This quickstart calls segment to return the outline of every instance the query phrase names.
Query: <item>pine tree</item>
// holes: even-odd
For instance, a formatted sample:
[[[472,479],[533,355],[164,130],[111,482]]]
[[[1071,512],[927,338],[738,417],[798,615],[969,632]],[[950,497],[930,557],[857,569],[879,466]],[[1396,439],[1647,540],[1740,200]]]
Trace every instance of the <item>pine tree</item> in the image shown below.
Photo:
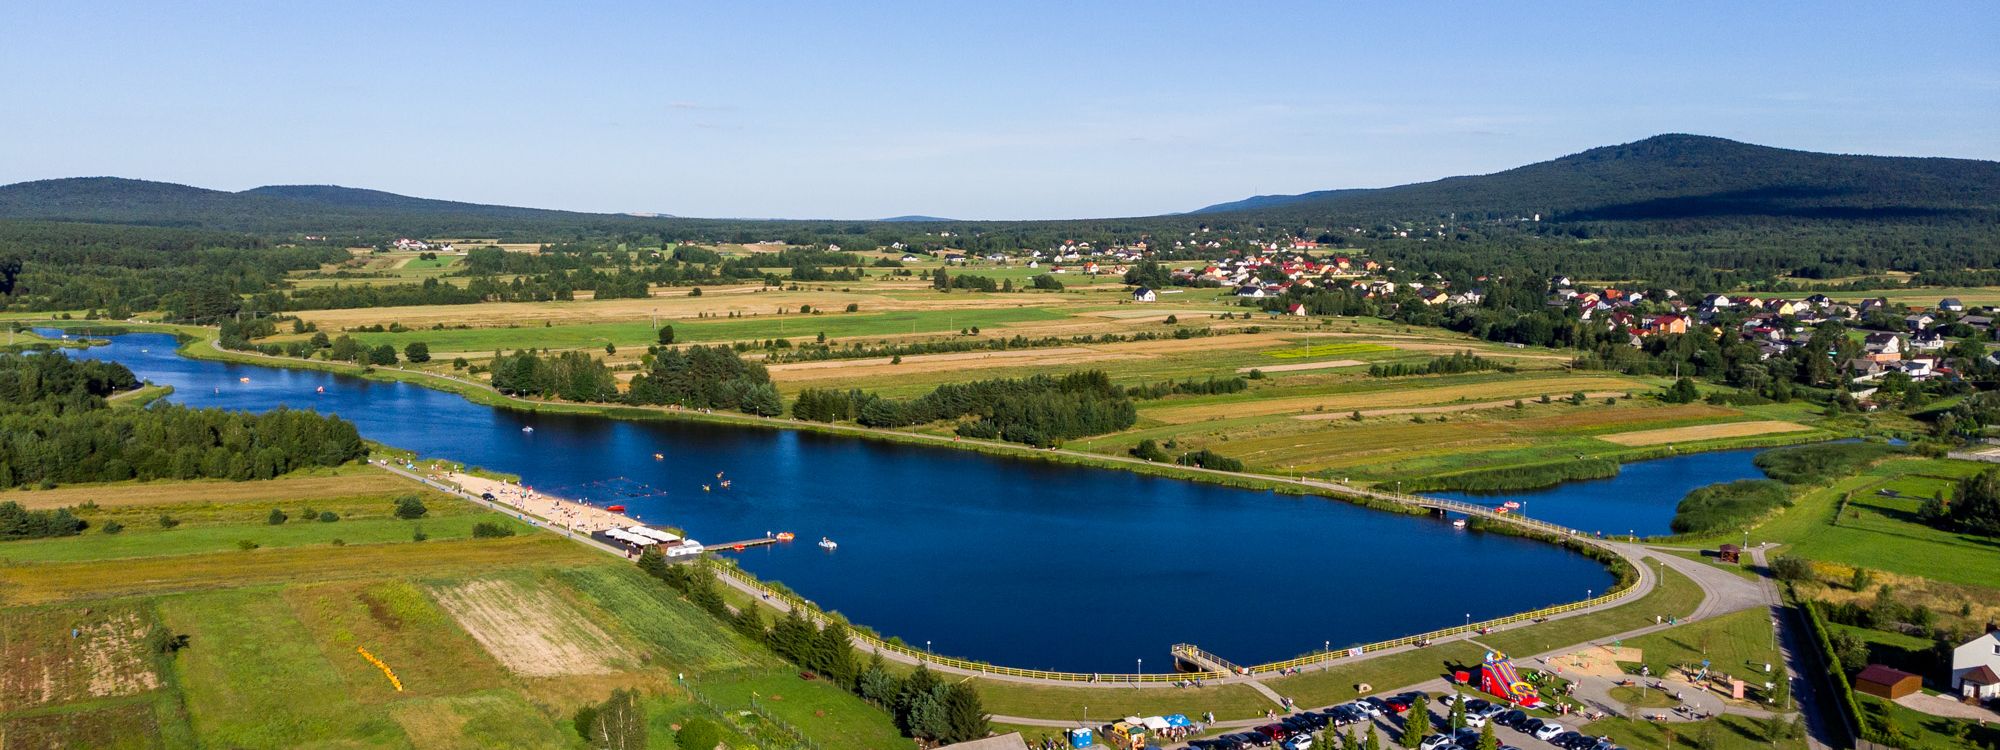
[[[989,716],[984,712],[982,703],[976,691],[968,684],[961,682],[949,686],[945,689],[942,702],[946,733],[939,739],[948,743],[966,742],[984,737],[990,733]]]
[[[1499,743],[1495,734],[1493,723],[1489,721],[1482,726],[1479,740],[1477,746],[1477,750],[1498,750]]]
[[[1427,698],[1420,695],[1414,699],[1405,714],[1405,722],[1400,744],[1406,748],[1418,748],[1422,738],[1430,730],[1430,712]]]
[[[1362,750],[1382,750],[1381,745],[1376,726],[1372,724],[1368,728],[1368,733],[1365,738]]]
[[[1454,732],[1466,726],[1466,699],[1461,695],[1452,703],[1448,718],[1448,726]]]

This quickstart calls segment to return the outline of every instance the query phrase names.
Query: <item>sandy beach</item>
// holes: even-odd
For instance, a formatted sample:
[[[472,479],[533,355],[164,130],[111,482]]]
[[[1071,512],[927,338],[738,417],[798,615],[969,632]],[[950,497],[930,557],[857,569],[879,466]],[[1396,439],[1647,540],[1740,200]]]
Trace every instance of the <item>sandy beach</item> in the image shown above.
[[[521,485],[442,469],[430,466],[427,475],[437,481],[459,487],[476,496],[490,493],[498,504],[547,519],[556,526],[586,533],[611,528],[639,525],[638,521],[622,514],[542,493]]]

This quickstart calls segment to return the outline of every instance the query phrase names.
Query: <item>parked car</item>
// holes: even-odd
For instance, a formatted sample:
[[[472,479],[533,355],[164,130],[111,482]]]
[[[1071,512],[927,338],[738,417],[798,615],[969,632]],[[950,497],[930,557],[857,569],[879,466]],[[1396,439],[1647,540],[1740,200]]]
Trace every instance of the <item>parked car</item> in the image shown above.
[[[1308,733],[1297,735],[1281,743],[1280,746],[1285,750],[1311,750],[1314,743],[1311,735]]]
[[[1469,711],[1462,717],[1466,727],[1474,729],[1478,729],[1484,727],[1489,721],[1483,716]]]
[[[1534,719],[1535,726],[1530,730],[1526,730],[1537,739],[1546,741],[1551,740],[1567,731],[1565,727],[1557,723],[1536,719]]]
[[[1442,750],[1446,748],[1450,748],[1453,744],[1451,736],[1442,734],[1434,734],[1425,737],[1421,740],[1417,750]]]
[[[1542,727],[1550,723],[1542,718],[1530,717],[1519,726],[1517,730],[1526,734],[1532,735]]]
[[[1255,732],[1245,732],[1225,736],[1235,739],[1240,744],[1257,747],[1267,747],[1275,744],[1271,737]]]
[[[1550,743],[1568,750],[1579,750],[1583,747],[1587,747],[1586,741],[1593,745],[1595,741],[1575,731],[1565,731],[1549,739]]]
[[[1511,710],[1507,705],[1496,703],[1490,703],[1483,707],[1477,708],[1468,707],[1468,713],[1475,712],[1484,718],[1488,719],[1492,719]]]
[[[1274,723],[1256,727],[1255,731],[1273,740],[1277,740],[1281,741],[1296,733],[1296,731],[1281,724],[1277,723]]]
[[[1346,726],[1366,720],[1367,716],[1365,712],[1351,704],[1342,704],[1327,708],[1322,712],[1332,717],[1332,723],[1336,726]]]
[[[1393,696],[1384,700],[1384,702],[1388,709],[1394,713],[1399,714],[1403,713],[1409,710],[1413,705],[1411,701],[1401,696]]]
[[[1359,703],[1364,706],[1369,708],[1371,716],[1380,717],[1388,714],[1390,710],[1386,702],[1381,698],[1371,696],[1360,700]]]

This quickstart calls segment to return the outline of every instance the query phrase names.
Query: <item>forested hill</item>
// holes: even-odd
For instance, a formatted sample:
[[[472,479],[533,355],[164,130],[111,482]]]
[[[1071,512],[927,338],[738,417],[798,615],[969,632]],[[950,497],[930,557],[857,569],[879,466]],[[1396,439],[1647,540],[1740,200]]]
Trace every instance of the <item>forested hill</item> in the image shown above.
[[[2000,162],[1959,159],[1837,155],[1766,147],[1706,136],[1670,134],[1622,145],[1608,146],[1496,173],[1378,189],[1333,190],[1286,196],[1262,196],[1206,207],[1195,212],[1278,220],[1373,222],[1428,219],[1456,214],[1460,221],[1540,216],[1554,222],[1742,219],[1956,220],[1989,221],[2000,215]]]
[[[30,219],[188,227],[232,231],[330,233],[398,233],[427,236],[519,230],[616,229],[639,226],[650,220],[638,217],[488,205],[409,197],[380,191],[330,186],[266,186],[238,193],[167,183],[109,177],[88,177],[36,181],[0,186],[0,219]]]

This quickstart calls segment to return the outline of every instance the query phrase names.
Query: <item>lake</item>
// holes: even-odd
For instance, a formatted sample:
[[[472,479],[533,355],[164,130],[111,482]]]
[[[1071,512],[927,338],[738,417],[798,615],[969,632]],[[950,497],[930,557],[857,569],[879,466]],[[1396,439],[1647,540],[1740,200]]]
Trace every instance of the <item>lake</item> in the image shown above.
[[[1643,536],[1671,534],[1670,524],[1679,500],[1695,488],[1713,483],[1766,477],[1752,462],[1763,449],[1741,449],[1685,454],[1624,464],[1616,477],[1569,482],[1547,489],[1493,492],[1429,492],[1425,495],[1490,505],[1514,501],[1522,503],[1521,513],[1585,532],[1618,535],[1633,533]]]
[[[790,431],[667,420],[635,421],[517,411],[480,405],[441,391],[324,373],[187,359],[176,354],[172,336],[130,333],[71,356],[120,361],[144,379],[176,388],[170,400],[184,405],[261,411],[283,406],[333,413],[356,423],[365,437],[393,446],[521,475],[530,486],[604,504],[621,503],[647,522],[684,527],[695,538],[717,543],[792,530],[800,541],[738,553],[744,567],[886,635],[945,654],[1028,668],[1113,672],[1171,670],[1168,646],[1188,641],[1244,665],[1286,658],[1320,648],[1365,643],[1583,598],[1610,585],[1610,575],[1595,562],[1543,543],[1454,529],[1444,521],[1372,511],[1338,502],[930,447]],[[1622,519],[1647,503],[1623,496],[1604,513]],[[834,553],[813,544],[822,535],[840,542]],[[733,487],[702,491],[720,473]],[[1555,510],[1536,499],[1533,512],[1555,518]],[[1673,496],[1650,495],[1671,515]]]

